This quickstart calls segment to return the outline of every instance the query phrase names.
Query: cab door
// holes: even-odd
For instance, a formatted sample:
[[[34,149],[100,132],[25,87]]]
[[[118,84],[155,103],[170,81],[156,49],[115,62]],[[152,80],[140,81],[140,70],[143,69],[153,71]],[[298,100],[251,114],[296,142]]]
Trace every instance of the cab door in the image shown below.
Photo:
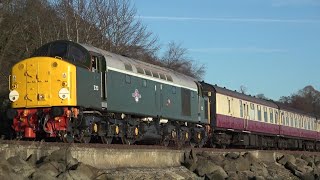
[[[101,92],[101,96],[102,108],[107,108],[107,71],[106,73],[107,67],[106,69],[107,65],[106,62],[105,57],[100,54],[91,52],[91,72],[96,73],[98,73],[100,76],[101,81],[100,84]]]

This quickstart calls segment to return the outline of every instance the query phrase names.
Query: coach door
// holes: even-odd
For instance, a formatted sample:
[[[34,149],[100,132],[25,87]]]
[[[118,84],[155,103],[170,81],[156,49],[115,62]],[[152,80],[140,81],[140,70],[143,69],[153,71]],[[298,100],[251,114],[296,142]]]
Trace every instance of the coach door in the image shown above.
[[[243,102],[244,116],[244,130],[248,130],[248,125],[250,116],[249,115],[249,109],[248,104],[246,101],[244,104]]]

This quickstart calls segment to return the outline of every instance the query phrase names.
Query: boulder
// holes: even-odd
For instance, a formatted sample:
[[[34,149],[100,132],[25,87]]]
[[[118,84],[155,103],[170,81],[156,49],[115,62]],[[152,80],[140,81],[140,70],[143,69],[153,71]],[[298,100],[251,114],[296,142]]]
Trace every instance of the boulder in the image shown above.
[[[35,167],[27,162],[19,156],[13,156],[15,157],[11,157],[7,160],[9,164],[10,164],[12,168],[15,173],[20,175],[26,178],[32,175],[35,171]]]
[[[262,176],[255,176],[255,177],[251,179],[255,180],[264,180],[266,179]]]
[[[78,160],[72,157],[70,149],[58,149],[60,150],[53,151],[49,156],[45,157],[43,161],[45,162],[54,161],[61,163],[64,163],[67,168],[67,169],[72,168],[74,169],[75,167],[72,166],[77,166],[78,162],[79,164]]]
[[[213,155],[209,157],[210,160],[216,164],[220,166],[221,166],[223,161],[224,161],[224,156],[222,155]]]
[[[21,175],[19,175],[15,173],[11,166],[6,160],[0,162],[0,179],[8,179],[21,180],[26,179]]]
[[[268,171],[267,167],[264,163],[260,162],[253,162],[250,167],[250,170],[255,174],[253,175],[258,176],[269,177],[270,175]]]
[[[231,159],[236,159],[240,157],[240,153],[236,152],[232,152],[225,155],[227,156],[224,157]]]
[[[284,165],[288,162],[291,162],[293,165],[295,163],[296,159],[293,155],[286,154],[284,155],[277,160],[278,163]]]
[[[312,167],[301,164],[300,165],[296,165],[290,162],[287,162],[285,165],[285,167],[289,170],[295,175],[301,179],[309,180],[310,178],[310,180],[315,179],[315,175],[314,171]]]
[[[31,154],[26,160],[29,164],[34,165],[34,166],[37,165],[38,161],[37,156],[35,154]]]
[[[208,175],[214,172],[214,171],[218,171],[219,169],[219,172],[225,171],[222,168],[209,160],[205,159],[207,160],[204,160],[198,163],[198,165],[196,169],[197,174],[200,176]]]
[[[198,158],[195,153],[195,152],[191,150],[189,153],[188,151],[184,153],[184,162],[181,164],[191,171],[194,172],[197,167],[197,164]]]
[[[95,168],[91,166],[83,164],[84,163],[79,163],[79,164],[75,170],[69,170],[63,173],[58,176],[59,179],[74,179],[81,180],[94,179],[98,176],[97,175],[98,170]]]
[[[243,172],[238,172],[238,175],[239,179],[251,179],[255,176],[253,172],[249,171],[241,171]]]
[[[314,157],[314,161],[315,163],[320,162],[320,155],[315,155]]]
[[[311,157],[303,154],[302,156],[301,154],[301,159],[305,160],[307,163],[307,164],[310,163],[314,163],[314,159]]]
[[[223,164],[223,166],[224,170],[228,172],[231,171],[245,171],[250,170],[251,161],[250,163],[249,160],[244,158],[241,155],[240,157],[234,160],[232,159],[225,159],[222,164]]]
[[[51,162],[47,162],[41,163],[38,167],[37,172],[44,172],[44,173],[54,177],[56,177],[60,174],[66,171],[66,167],[64,163],[59,162],[55,161],[49,161]]]
[[[47,172],[35,171],[37,172],[33,173],[31,179],[34,180],[56,180],[57,178],[53,176],[50,176],[52,175],[45,173]]]
[[[214,172],[210,174],[206,174],[206,178],[210,179],[211,180],[223,180],[227,178],[228,178],[228,176],[226,172],[219,166],[218,165],[218,169],[214,171]]]

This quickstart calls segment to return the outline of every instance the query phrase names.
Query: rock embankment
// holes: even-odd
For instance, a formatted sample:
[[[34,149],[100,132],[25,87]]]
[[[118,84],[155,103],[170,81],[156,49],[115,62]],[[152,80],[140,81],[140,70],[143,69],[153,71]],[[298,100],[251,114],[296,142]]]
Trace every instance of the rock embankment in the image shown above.
[[[192,151],[186,151],[184,155],[184,162],[181,162],[181,166],[161,168],[152,168],[138,167],[118,168],[107,167],[100,169],[80,162],[72,156],[70,149],[59,149],[46,156],[40,158],[32,154],[26,158],[19,155],[13,156],[7,159],[0,153],[0,179],[10,179],[19,180],[30,179],[39,180],[46,179],[85,180],[94,179],[98,180],[113,179],[200,179],[212,179],[216,180],[231,179],[237,180],[248,179],[256,180],[271,179],[291,179],[320,180],[320,155],[292,155],[288,154],[272,156],[270,158],[263,152],[259,153],[259,156],[253,152],[237,153],[233,152],[229,153],[199,152]]]
[[[266,161],[259,160],[252,152],[240,153],[228,153],[224,155],[222,154],[214,154],[207,152],[196,153],[193,151],[185,153],[185,160],[183,164],[186,167],[191,171],[197,174],[197,176],[215,180],[232,179],[254,179],[258,180],[269,179],[293,179],[316,180],[320,180],[320,155],[292,155],[286,154],[275,157],[274,161],[270,160]]]

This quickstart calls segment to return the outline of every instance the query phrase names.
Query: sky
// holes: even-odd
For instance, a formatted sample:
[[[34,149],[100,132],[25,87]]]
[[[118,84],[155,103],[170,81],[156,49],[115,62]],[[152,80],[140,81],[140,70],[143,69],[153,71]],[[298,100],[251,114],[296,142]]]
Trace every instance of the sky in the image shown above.
[[[163,48],[171,41],[181,43],[181,46],[188,49],[188,56],[196,62],[205,65],[206,69],[204,81],[234,90],[239,90],[241,86],[246,87],[248,94],[254,95],[262,93],[267,97],[277,101],[282,96],[288,96],[310,84],[320,91],[320,0],[219,0],[161,0],[157,1],[145,0],[133,0],[134,4],[137,10],[136,18],[141,20],[151,32],[158,36],[160,43]]]

